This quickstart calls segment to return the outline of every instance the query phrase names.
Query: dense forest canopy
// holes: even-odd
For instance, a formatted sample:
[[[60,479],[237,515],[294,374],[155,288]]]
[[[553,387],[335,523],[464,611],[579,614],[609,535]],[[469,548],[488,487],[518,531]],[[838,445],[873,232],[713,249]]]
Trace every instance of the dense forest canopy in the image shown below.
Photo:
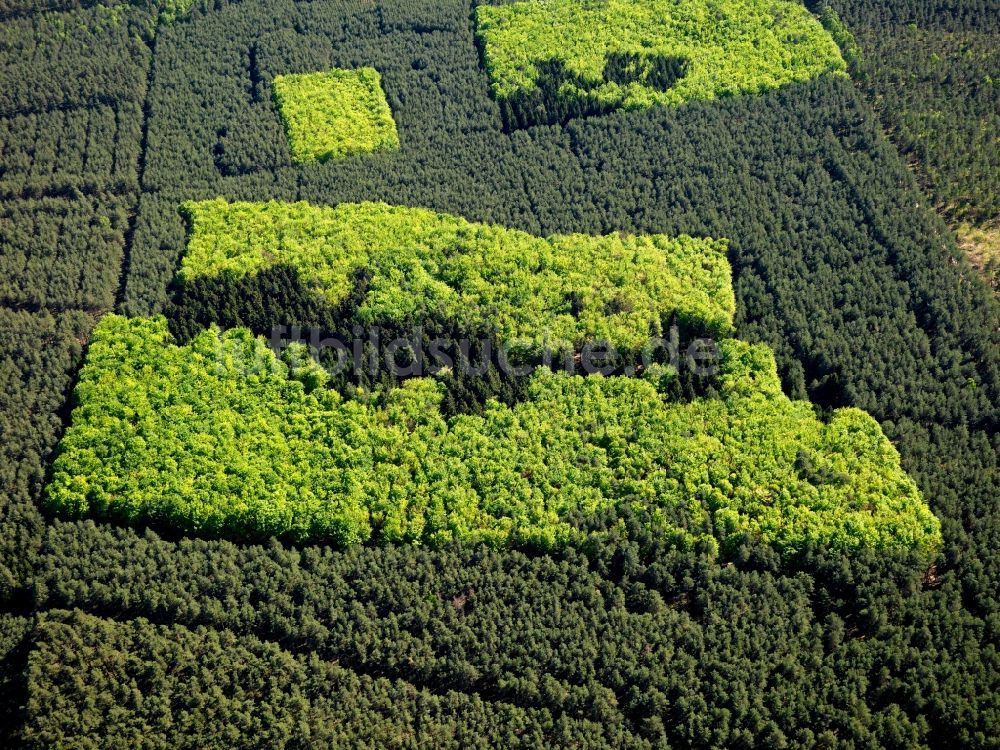
[[[834,72],[738,95],[630,110],[552,92],[652,81],[672,91],[696,70],[679,54],[601,56],[589,84],[559,62],[541,66],[546,91],[519,109],[497,100],[473,10],[465,0],[223,0],[175,3],[0,0],[0,264],[0,374],[0,744],[16,747],[156,746],[163,747],[305,746],[348,738],[388,747],[449,746],[993,748],[1000,733],[1000,459],[1000,316],[995,299],[963,257],[946,219],[989,233],[996,144],[989,139],[998,10],[996,0],[832,0],[839,28],[821,3],[806,3],[840,46],[852,78]],[[792,561],[752,534],[734,534],[721,555],[709,543],[677,546],[670,519],[625,505],[564,518],[590,541],[542,552],[466,543],[353,547],[193,538],[105,520],[65,520],[44,510],[55,448],[71,419],[70,399],[98,317],[111,310],[132,318],[162,312],[187,343],[209,326],[349,320],[315,305],[301,276],[279,265],[251,276],[173,284],[188,242],[182,203],[221,199],[229,203],[306,202],[315,207],[370,202],[427,209],[545,237],[575,233],[726,237],[735,293],[734,335],[771,346],[786,403],[813,402],[824,425],[835,408],[861,408],[875,418],[940,525],[940,552],[866,546],[842,552],[807,542]],[[397,127],[400,149],[298,165],[273,93],[276,76],[374,67]],[[453,388],[444,395],[442,419],[482,419],[488,399],[500,396],[497,414],[530,402],[529,394],[502,382]],[[717,383],[671,385],[669,410],[721,403]],[[547,382],[598,388],[599,379],[551,375]],[[811,454],[796,467],[831,478]],[[796,1],[790,16],[819,29]]]
[[[327,542],[339,547],[366,541],[444,544],[452,540],[523,543],[547,550],[579,537],[565,518],[630,505],[660,517],[668,535],[688,547],[713,535],[725,546],[743,535],[763,540],[790,558],[810,545],[833,549],[900,547],[932,552],[940,546],[939,527],[875,421],[859,410],[840,410],[822,424],[807,403],[789,401],[782,392],[770,350],[732,340],[722,342],[717,398],[670,405],[652,382],[631,378],[571,377],[539,369],[530,385],[528,399],[512,408],[490,403],[483,416],[441,417],[441,392],[431,379],[413,379],[373,404],[347,400],[322,387],[326,375],[305,352],[292,350],[288,366],[244,330],[204,333],[183,348],[170,343],[165,320],[131,320],[107,315],[95,329],[74,396],[77,405],[54,465],[47,503],[63,514],[164,524],[167,530],[259,540],[274,536],[300,542]]]
[[[368,284],[355,315],[365,324],[400,322],[418,325],[432,314],[454,321],[460,330],[475,331],[488,324],[503,340],[527,349],[576,349],[587,340],[598,340],[622,350],[638,351],[653,337],[665,336],[671,321],[702,334],[720,336],[731,332],[735,305],[725,240],[639,236],[615,233],[600,237],[575,234],[538,238],[517,230],[469,222],[461,218],[424,209],[374,203],[342,204],[334,208],[298,203],[231,204],[218,200],[184,204],[192,226],[179,272],[182,283],[203,276],[252,274],[276,265],[290,265],[330,305],[340,304],[353,293],[358,272],[365,271]]]
[[[617,0],[531,0],[497,5],[485,4],[476,7],[477,36],[494,93],[504,107],[508,121],[531,123],[578,113],[605,111],[616,107],[637,108],[758,92],[824,74],[843,73],[846,66],[833,39],[800,3],[781,0],[727,0],[723,2],[656,0],[640,3]]]
[[[285,125],[293,158],[296,162],[323,161],[351,154],[395,149],[400,147],[395,123],[385,97],[378,72],[371,67],[353,70],[336,70],[276,76],[273,81],[275,99]]]

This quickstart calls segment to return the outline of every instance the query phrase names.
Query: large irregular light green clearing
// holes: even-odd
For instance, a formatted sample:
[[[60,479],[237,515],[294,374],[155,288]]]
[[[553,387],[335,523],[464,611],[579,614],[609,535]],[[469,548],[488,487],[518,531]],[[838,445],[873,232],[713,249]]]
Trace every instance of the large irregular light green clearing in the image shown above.
[[[510,407],[491,402],[483,416],[441,417],[439,388],[432,379],[413,379],[375,403],[346,400],[322,386],[323,374],[308,358],[283,362],[245,330],[205,331],[185,347],[173,344],[164,319],[130,319],[109,314],[97,325],[76,391],[72,423],[62,440],[47,495],[49,506],[62,514],[168,525],[179,532],[246,539],[277,537],[344,545],[369,541],[441,544],[453,539],[558,546],[577,536],[567,517],[630,504],[652,510],[683,545],[749,532],[790,556],[811,544],[839,550],[862,546],[935,550],[940,544],[939,524],[900,465],[898,455],[873,419],[857,409],[840,409],[824,424],[808,403],[792,401],[782,394],[771,350],[729,339],[723,342],[718,397],[673,404],[648,380],[535,372],[528,401]]]
[[[228,203],[219,199],[185,204],[191,227],[179,274],[181,281],[227,273],[252,274],[279,263],[292,266],[333,305],[351,294],[354,272],[366,268],[371,274],[368,291],[358,313],[363,322],[419,322],[432,314],[455,322],[463,330],[474,331],[489,326],[503,341],[529,350],[573,348],[588,340],[604,341],[622,350],[638,351],[675,319],[683,327],[717,335],[730,334],[735,302],[725,240],[615,234],[599,237],[576,234],[540,238],[517,230],[466,221],[461,218],[424,209],[365,203],[324,207],[301,203]]]
[[[537,91],[541,65],[558,60],[570,77],[562,82],[558,93],[567,99],[583,96],[627,108],[641,108],[659,104],[674,105],[693,100],[757,93],[828,73],[846,74],[846,65],[832,37],[800,2],[789,0],[648,0],[638,3],[627,0],[532,0],[502,5],[480,5],[477,9],[477,30],[495,95],[502,100]]]
[[[321,162],[354,154],[394,150],[400,147],[396,126],[382,87],[380,74],[373,67],[347,70],[338,69],[322,72],[275,76],[273,83],[275,96],[286,130],[293,159],[299,163]]]

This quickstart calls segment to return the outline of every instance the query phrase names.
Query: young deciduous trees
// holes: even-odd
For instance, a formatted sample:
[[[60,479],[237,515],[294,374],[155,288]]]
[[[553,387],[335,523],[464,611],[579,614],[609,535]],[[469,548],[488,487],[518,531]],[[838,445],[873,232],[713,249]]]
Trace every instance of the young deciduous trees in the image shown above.
[[[750,0],[718,2],[658,0],[639,4],[614,0],[593,3],[582,0],[529,0],[505,4],[481,4],[476,8],[477,37],[491,82],[508,126],[516,127],[547,122],[561,122],[573,116],[623,107],[630,109],[742,94],[751,94],[825,74],[843,74],[847,67],[831,37],[799,2]]]
[[[335,69],[331,71],[274,76],[273,82],[275,99],[284,122],[293,158],[297,162],[325,161],[349,155],[399,149],[399,140],[392,114],[381,86],[381,77],[374,68],[366,67],[352,70]]]
[[[274,537],[344,546],[364,541],[445,543],[452,540],[525,543],[549,550],[579,536],[566,519],[627,506],[643,508],[666,520],[666,532],[686,547],[713,534],[731,549],[733,538],[761,538],[789,558],[814,545],[830,549],[918,549],[929,555],[940,546],[939,527],[875,421],[858,410],[839,411],[824,425],[806,403],[790,401],[782,392],[771,352],[729,339],[722,343],[718,397],[671,405],[650,382],[629,378],[574,377],[543,370],[534,375],[525,401],[510,407],[490,403],[483,416],[459,415],[445,421],[440,412],[441,392],[430,379],[412,379],[374,404],[345,399],[322,387],[324,375],[310,358],[288,367],[243,329],[220,335],[210,329],[182,348],[171,343],[165,321],[106,316],[96,330],[75,393],[73,421],[61,443],[47,495],[49,506],[63,514],[156,523],[188,533],[247,539]]]

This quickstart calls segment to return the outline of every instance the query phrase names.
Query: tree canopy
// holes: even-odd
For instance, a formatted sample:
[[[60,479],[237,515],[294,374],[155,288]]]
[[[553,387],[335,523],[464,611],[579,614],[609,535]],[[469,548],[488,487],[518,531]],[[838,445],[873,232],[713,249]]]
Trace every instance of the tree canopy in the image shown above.
[[[637,109],[536,96],[521,118],[493,93],[467,0],[198,0],[172,20],[169,1],[0,0],[0,279],[0,697],[0,745],[73,749],[111,745],[214,748],[340,743],[343,735],[385,746],[693,747],[994,748],[1000,732],[1000,522],[1000,311],[942,218],[969,223],[991,193],[987,119],[997,0],[833,0],[853,80],[835,72],[748,94]],[[809,402],[823,431],[838,408],[862,409],[876,420],[941,527],[939,553],[893,547],[829,550],[808,541],[793,559],[750,533],[680,545],[676,530],[686,519],[620,503],[562,519],[586,541],[547,550],[475,543],[332,545],[273,538],[254,543],[171,532],[162,518],[136,524],[46,512],[44,496],[56,447],[72,417],[71,395],[97,319],[111,307],[125,317],[165,313],[179,343],[190,343],[214,323],[266,332],[276,323],[351,325],[364,274],[344,305],[327,308],[294,268],[276,265],[249,276],[205,276],[175,285],[189,229],[178,205],[221,198],[230,204],[307,201],[313,208],[372,202],[429,209],[534,236],[627,234],[729,238],[737,337],[771,347],[783,391],[796,409]],[[275,76],[366,67],[378,69],[402,148],[307,164],[295,163],[272,87]],[[490,373],[458,384],[439,372],[442,420],[512,413],[535,397]],[[678,55],[641,56],[636,50],[604,58],[601,79],[679,85],[693,68]],[[717,380],[686,384],[682,373],[629,385],[655,391],[667,413],[701,404],[724,410]],[[408,392],[401,382],[333,383],[337,396],[386,415],[385,395]],[[838,481],[813,453],[790,457],[800,485]],[[606,400],[598,383],[539,373],[544,382]],[[597,455],[635,455],[630,432],[611,432]],[[316,370],[289,359],[288,389],[316,385]],[[573,86],[575,73],[541,61],[542,80]]]
[[[280,263],[296,269],[306,284],[319,290],[328,304],[337,305],[352,293],[354,276],[363,269],[367,275],[367,289],[356,313],[359,322],[420,322],[433,314],[455,322],[460,329],[476,331],[488,323],[505,342],[515,342],[532,351],[548,345],[555,350],[577,347],[584,341],[597,339],[623,350],[640,350],[651,337],[666,336],[669,324],[675,321],[690,331],[719,336],[730,332],[735,305],[725,240],[616,233],[600,237],[575,234],[538,238],[521,231],[477,223],[431,210],[371,203],[313,206],[306,203],[229,203],[219,200],[184,204],[192,227],[178,276],[183,281],[224,274],[251,274]]]
[[[374,68],[367,67],[353,70],[335,70],[310,73],[279,75],[273,78],[274,95],[286,129],[293,158],[297,162],[323,161],[348,155],[399,148],[399,140],[394,121],[381,86],[381,78]]]
[[[672,405],[657,392],[656,383],[637,379],[567,376],[540,369],[533,377],[527,400],[512,407],[489,404],[483,416],[441,417],[439,388],[429,379],[412,379],[374,404],[344,399],[322,387],[325,375],[310,358],[287,366],[244,330],[204,333],[182,348],[170,342],[165,319],[133,320],[107,315],[96,328],[74,397],[77,405],[56,457],[47,504],[64,514],[156,523],[185,532],[248,539],[280,538],[347,545],[364,541],[445,543],[454,539],[526,543],[546,549],[561,546],[576,535],[565,519],[627,505],[651,510],[685,546],[713,535],[725,545],[730,537],[758,537],[789,557],[812,545],[845,550],[864,546],[934,551],[940,546],[939,523],[926,507],[877,423],[859,410],[839,410],[824,424],[806,403],[792,402],[782,393],[772,354],[765,348],[727,339],[722,345],[717,397]]]
[[[525,0],[506,4],[480,4],[476,9],[477,35],[494,94],[505,107],[508,122],[549,121],[588,110],[601,111],[616,107],[638,108],[742,94],[751,94],[825,74],[845,72],[846,67],[836,44],[817,21],[798,1],[728,0],[724,2],[653,0],[639,4],[622,0]]]

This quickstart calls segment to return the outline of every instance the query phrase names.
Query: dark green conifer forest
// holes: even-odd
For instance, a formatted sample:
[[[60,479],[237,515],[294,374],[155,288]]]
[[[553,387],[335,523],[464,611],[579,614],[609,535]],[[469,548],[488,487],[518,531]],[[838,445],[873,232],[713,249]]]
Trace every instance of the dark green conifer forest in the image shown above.
[[[698,69],[663,50],[612,53],[594,75],[540,47],[537,85],[514,105],[498,97],[484,57],[475,0],[0,0],[0,748],[584,747],[689,748],[998,748],[1000,732],[1000,303],[959,245],[956,227],[990,231],[997,216],[996,64],[1000,14],[997,0],[835,0],[795,5],[796,32],[776,34],[768,60],[794,61],[795,44],[840,53],[823,72],[767,78],[765,84],[631,107],[622,92],[668,91]],[[565,476],[588,476],[611,501],[559,507],[557,535],[393,534],[363,502],[367,534],[351,537],[205,531],[177,502],[143,490],[141,512],[81,512],[59,507],[77,475],[133,487],[152,467],[130,465],[121,430],[157,404],[151,367],[113,326],[169,337],[179,348],[212,338],[211,325],[268,336],[276,324],[345,335],[382,299],[380,323],[394,336],[421,322],[423,335],[503,335],[503,323],[535,309],[515,296],[549,270],[539,262],[471,315],[434,302],[466,289],[451,276],[454,244],[406,250],[423,262],[353,266],[333,300],[322,262],[288,247],[313,231],[308,224],[229,254],[265,258],[246,273],[180,273],[194,251],[190,204],[223,199],[215,205],[307,202],[316,207],[383,202],[504,228],[543,245],[560,236],[700,238],[727,258],[732,284],[723,323],[681,331],[737,339],[773,356],[782,393],[816,424],[831,424],[845,408],[881,437],[896,494],[917,500],[927,535],[920,544],[847,545],[797,537],[793,555],[754,525],[726,526],[719,497],[698,486],[685,490],[689,505],[666,510],[603,479],[654,474],[631,425],[603,425],[595,393],[643,393],[668,409],[721,408],[731,383],[652,364],[639,373],[616,360],[607,375],[543,373],[548,383],[577,383],[585,450],[567,451]],[[314,363],[286,362],[282,386],[320,411],[348,403],[392,440],[341,442],[364,455],[356,464],[405,471],[414,506],[433,508],[428,451],[472,451],[438,425],[481,424],[485,441],[545,439],[517,432],[506,415],[539,409],[539,384],[506,375],[492,359],[478,378],[447,372],[427,382],[368,373],[321,378]],[[359,67],[377,70],[400,146],[299,164],[273,86],[277,77]],[[478,479],[484,511],[518,530],[506,508],[565,497],[592,497],[554,480],[555,449],[530,465],[505,448],[494,484]],[[820,449],[786,454],[774,439],[765,446],[798,488],[833,487],[837,499],[858,483]],[[259,457],[251,432],[205,448],[211,414],[172,426],[187,452],[157,455],[165,476],[172,461],[242,446]],[[544,311],[565,320],[620,320],[633,311],[619,294],[590,319],[580,292],[569,286]],[[765,507],[788,486],[770,486],[761,465],[731,466]],[[113,380],[115,357],[137,388],[88,398],[91,373]],[[751,0],[703,4],[714,23],[737,23]],[[650,277],[625,264],[594,271],[636,291]],[[650,334],[678,323],[674,298],[659,300]],[[421,289],[429,300],[414,320],[397,290]],[[196,394],[198,366],[176,359],[177,381]],[[730,454],[698,446],[707,472]],[[569,360],[597,334],[582,325]],[[721,480],[711,486],[728,501],[739,494]],[[103,441],[79,439],[88,424]],[[250,372],[248,391],[267,385]]]

